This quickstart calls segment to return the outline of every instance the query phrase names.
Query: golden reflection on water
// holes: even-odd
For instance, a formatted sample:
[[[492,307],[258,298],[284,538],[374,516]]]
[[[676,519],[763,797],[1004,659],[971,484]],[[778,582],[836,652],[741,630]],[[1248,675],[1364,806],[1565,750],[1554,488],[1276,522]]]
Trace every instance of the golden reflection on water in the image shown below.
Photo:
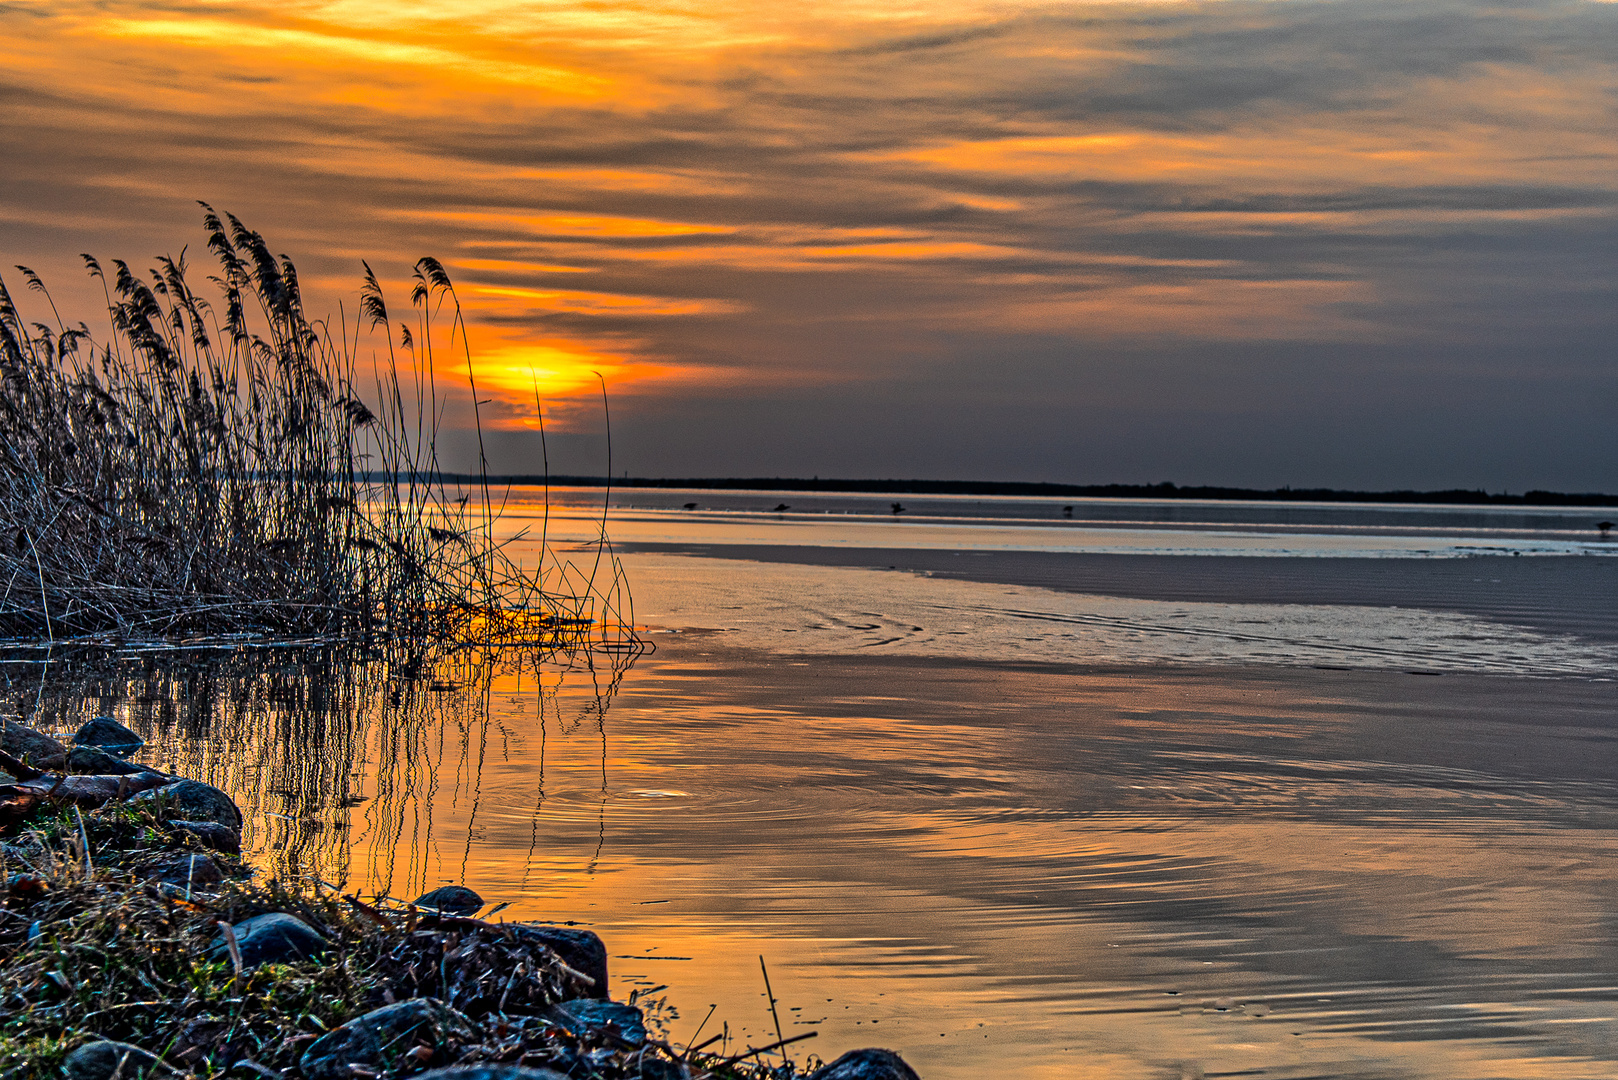
[[[470,806],[467,825],[473,825],[487,756],[509,751],[511,705],[497,715],[492,698],[529,698],[541,729],[570,734],[602,719],[633,654],[581,651],[572,656],[537,658],[517,652],[457,651],[434,660],[334,646],[291,649],[248,649],[226,654],[182,653],[66,660],[45,677],[13,675],[14,707],[49,729],[70,732],[92,715],[113,715],[148,738],[145,762],[178,775],[202,778],[229,791],[245,811],[243,850],[272,877],[319,880],[336,887],[409,898],[431,886],[421,884],[443,853],[434,824],[444,812]],[[28,707],[32,681],[37,687],[38,711]],[[470,858],[470,832],[461,847],[462,863]],[[541,752],[537,781],[543,797],[544,765]],[[559,690],[570,687],[567,714]]]
[[[1578,1077],[1615,1074],[1611,870],[1618,828],[1603,726],[1612,692],[1594,684],[1271,670],[1087,670],[762,655],[726,648],[723,634],[674,635],[634,666],[521,666],[483,655],[416,672],[329,655],[228,657],[218,665],[145,663],[110,674],[62,675],[49,693],[14,676],[13,699],[69,728],[94,712],[111,712],[154,739],[150,760],[228,787],[249,811],[248,848],[267,874],[315,876],[351,891],[408,897],[447,881],[468,883],[510,918],[577,919],[607,939],[617,994],[668,984],[676,1037],[688,1036],[711,1004],[743,1041],[770,1031],[756,960],[765,954],[791,1031],[818,1029],[825,1057],[858,1045],[896,1046],[931,1080],[988,1075]]]

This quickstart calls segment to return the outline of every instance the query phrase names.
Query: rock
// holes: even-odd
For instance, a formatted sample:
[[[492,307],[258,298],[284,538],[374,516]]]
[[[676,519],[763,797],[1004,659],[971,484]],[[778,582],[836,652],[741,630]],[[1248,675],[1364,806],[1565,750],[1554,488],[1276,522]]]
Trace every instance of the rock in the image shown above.
[[[609,1032],[636,1046],[643,1045],[647,1035],[640,1010],[634,1006],[595,999],[582,998],[569,1000],[553,1005],[550,1011],[553,1019],[577,1034]]]
[[[419,1065],[431,1061],[416,1048],[425,1046],[436,1056],[447,1043],[475,1041],[476,1037],[466,1017],[434,998],[417,998],[380,1008],[341,1025],[310,1044],[299,1063],[306,1080],[355,1080],[355,1064],[374,1072],[391,1073],[400,1065]]]
[[[156,1055],[127,1043],[103,1040],[85,1044],[69,1054],[64,1063],[63,1070],[68,1080],[109,1080],[117,1074],[121,1080],[135,1080],[139,1078],[178,1077],[182,1075],[179,1071],[163,1063]]]
[[[239,810],[227,794],[211,785],[188,779],[139,794],[129,801],[136,805],[156,805],[165,819],[195,822],[214,822],[239,833],[244,821]]]
[[[206,847],[215,851],[236,855],[240,854],[240,834],[232,829],[213,821],[198,822],[181,820],[172,820],[165,823],[172,832],[194,837]]]
[[[563,1074],[544,1068],[534,1068],[505,1064],[485,1064],[468,1066],[457,1066],[432,1070],[417,1074],[411,1080],[568,1080]]]
[[[18,722],[6,720],[0,730],[0,750],[38,768],[58,768],[66,759],[67,747],[54,738]]]
[[[811,1075],[810,1080],[919,1080],[918,1074],[896,1053],[887,1049],[867,1048],[848,1052]]]
[[[76,745],[67,752],[66,767],[69,772],[80,774],[114,775],[138,773],[148,771],[142,766],[131,763],[104,750],[98,746],[86,745]]]
[[[84,724],[74,736],[74,743],[79,746],[96,746],[121,754],[133,752],[145,745],[145,740],[132,730],[108,716],[94,718]]]
[[[302,920],[285,913],[267,913],[247,919],[233,926],[244,969],[250,969],[265,963],[290,963],[317,957],[327,949],[327,940],[322,934]],[[228,946],[222,934],[212,942],[207,953],[208,959],[217,961],[230,959]]]
[[[70,801],[85,807],[98,806],[108,801],[168,785],[172,782],[170,778],[144,770],[135,774],[112,775],[94,775],[72,774],[61,776],[49,774],[8,786],[5,790],[13,794],[31,792],[59,801]]]
[[[475,891],[460,885],[449,885],[432,890],[417,898],[414,902],[417,907],[432,909],[443,914],[469,917],[474,915],[484,906],[484,901]]]
[[[605,1000],[608,996],[608,965],[605,945],[597,935],[589,931],[543,924],[524,923],[511,926],[524,941],[543,943],[557,954],[565,964],[589,977],[594,982],[586,992],[586,996]]]
[[[178,855],[141,864],[133,870],[137,876],[150,880],[175,886],[179,888],[200,888],[218,884],[226,878],[223,870],[214,860],[205,855]]]

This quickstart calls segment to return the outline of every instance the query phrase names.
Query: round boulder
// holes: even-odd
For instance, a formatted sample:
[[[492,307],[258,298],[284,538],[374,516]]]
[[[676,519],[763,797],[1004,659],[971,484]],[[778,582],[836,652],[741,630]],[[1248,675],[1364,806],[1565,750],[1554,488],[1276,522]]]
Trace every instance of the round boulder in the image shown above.
[[[95,746],[120,754],[131,753],[145,745],[145,740],[132,730],[109,716],[101,716],[93,719],[84,724],[74,736],[74,744],[81,746]]]
[[[321,933],[302,920],[285,913],[267,913],[247,919],[233,926],[244,969],[250,969],[265,963],[290,963],[318,957],[327,949],[327,940]],[[229,948],[222,934],[212,942],[207,953],[209,960],[229,960]]]
[[[67,747],[54,738],[27,725],[5,719],[0,727],[0,750],[38,768],[53,768],[59,766],[67,754]]]
[[[446,915],[471,917],[476,914],[484,905],[483,899],[474,891],[464,886],[456,885],[448,885],[432,890],[418,897],[414,902],[417,907],[430,909]]]
[[[298,1064],[306,1080],[354,1080],[356,1065],[371,1072],[390,1074],[413,1062],[404,1056],[419,1046],[430,1047],[436,1056],[446,1045],[475,1041],[476,1037],[466,1017],[434,998],[415,998],[377,1009],[339,1026],[309,1045]]]
[[[188,779],[138,794],[130,800],[131,804],[155,807],[165,820],[182,820],[190,822],[213,822],[239,833],[243,824],[242,814],[227,794],[216,787],[197,781]]]
[[[868,1048],[848,1052],[813,1074],[808,1080],[919,1080],[918,1074],[896,1053],[886,1049]]]

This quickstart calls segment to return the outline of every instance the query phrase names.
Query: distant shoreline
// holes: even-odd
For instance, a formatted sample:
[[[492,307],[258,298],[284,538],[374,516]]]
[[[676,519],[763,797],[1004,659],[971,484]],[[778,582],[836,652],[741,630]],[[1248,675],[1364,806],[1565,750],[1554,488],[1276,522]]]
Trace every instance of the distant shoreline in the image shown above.
[[[1358,491],[1318,488],[1255,489],[1215,486],[1181,486],[1170,483],[1146,485],[1117,484],[1085,485],[1033,482],[755,477],[747,478],[662,478],[628,477],[610,479],[613,488],[791,491],[862,494],[961,495],[1117,498],[1292,502],[1315,502],[1567,507],[1618,507],[1618,495],[1599,493],[1569,493],[1533,490],[1520,494],[1493,494],[1480,490],[1451,489],[1435,491]],[[489,476],[487,481],[501,485],[607,487],[609,479],[600,476],[503,474]],[[477,483],[476,475],[444,473],[442,480]]]

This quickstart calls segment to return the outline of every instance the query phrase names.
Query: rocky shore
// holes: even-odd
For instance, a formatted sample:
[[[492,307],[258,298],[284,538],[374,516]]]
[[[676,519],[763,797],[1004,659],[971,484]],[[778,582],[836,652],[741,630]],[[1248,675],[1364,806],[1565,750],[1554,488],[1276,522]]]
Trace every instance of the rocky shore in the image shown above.
[[[193,779],[167,775],[127,760],[142,744],[138,734],[103,716],[84,725],[68,744],[24,724],[5,720],[0,740],[0,1079],[65,1076],[71,1080],[179,1080],[186,1077],[301,1078],[308,1080],[480,1080],[810,1078],[814,1080],[917,1080],[915,1072],[891,1050],[856,1049],[819,1068],[801,1066],[785,1045],[741,1046],[716,1038],[677,1048],[636,1001],[610,1001],[607,950],[595,933],[572,926],[477,919],[485,903],[471,889],[450,885],[409,901],[375,900],[260,880],[240,858],[242,813],[225,792]]]

